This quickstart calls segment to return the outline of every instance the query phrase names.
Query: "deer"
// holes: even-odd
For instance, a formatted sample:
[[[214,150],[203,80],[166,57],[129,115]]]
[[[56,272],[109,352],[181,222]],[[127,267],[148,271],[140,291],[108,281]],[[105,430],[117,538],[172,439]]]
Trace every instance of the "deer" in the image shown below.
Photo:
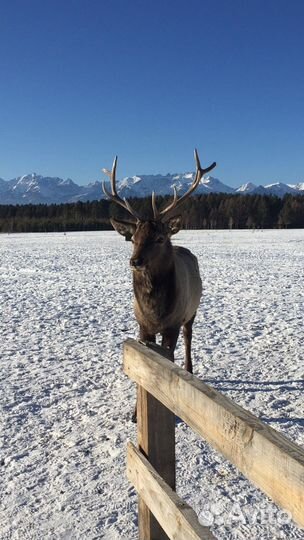
[[[117,232],[125,237],[130,237],[133,244],[133,251],[130,261],[133,276],[134,314],[139,326],[139,341],[156,343],[156,337],[159,333],[162,339],[161,344],[167,351],[170,359],[174,362],[174,354],[181,327],[183,331],[185,350],[185,368],[189,373],[193,373],[193,368],[191,354],[192,328],[200,301],[202,292],[202,285],[197,258],[189,249],[179,246],[172,246],[171,237],[180,231],[182,223],[182,215],[175,215],[176,211],[195,190],[198,186],[203,175],[210,171],[216,166],[215,161],[206,169],[202,169],[196,148],[194,154],[196,165],[196,171],[193,181],[185,194],[179,198],[175,185],[173,189],[173,200],[162,210],[157,209],[155,192],[152,192],[152,201],[153,219],[145,219],[136,212],[126,198],[122,199],[117,192],[116,181],[117,157],[115,157],[111,171],[107,169],[101,169],[110,179],[111,187],[111,193],[104,182],[102,183],[103,193],[111,200],[126,210],[133,219],[128,221],[111,218],[110,222]],[[132,418],[136,422],[136,411]]]

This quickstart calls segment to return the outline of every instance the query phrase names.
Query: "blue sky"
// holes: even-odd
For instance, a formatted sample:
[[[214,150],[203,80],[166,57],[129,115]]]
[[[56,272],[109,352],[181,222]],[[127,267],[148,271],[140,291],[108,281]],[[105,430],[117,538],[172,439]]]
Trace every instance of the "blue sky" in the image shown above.
[[[7,179],[34,171],[40,174],[72,178],[76,182],[84,184],[102,177],[101,168],[110,166],[116,153],[119,157],[118,176],[189,171],[193,169],[193,149],[197,146],[203,163],[208,165],[215,160],[219,164],[213,175],[234,187],[248,180],[263,184],[274,181],[304,181],[304,2],[300,0],[230,0],[85,0],[48,1],[0,0],[0,177]]]

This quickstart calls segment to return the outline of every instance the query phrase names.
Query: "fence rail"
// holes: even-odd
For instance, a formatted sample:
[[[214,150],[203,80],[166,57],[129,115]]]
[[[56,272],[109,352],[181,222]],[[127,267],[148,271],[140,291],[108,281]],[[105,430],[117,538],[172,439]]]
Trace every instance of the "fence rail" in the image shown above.
[[[132,447],[128,452],[128,476],[139,493],[139,540],[214,538],[206,528],[197,532],[198,521],[193,521],[193,511],[190,512],[193,531],[192,536],[182,534],[185,524],[179,513],[171,514],[173,523],[183,524],[176,533],[173,525],[169,527],[165,515],[169,505],[175,504],[176,509],[181,508],[175,497],[170,497],[162,482],[175,491],[175,414],[179,417],[238,468],[244,475],[269,496],[280,506],[290,512],[293,518],[300,526],[304,526],[304,450],[220,393],[210,387],[196,377],[191,375],[168,360],[161,348],[153,347],[128,339],[124,345],[124,371],[138,386],[138,442],[139,450],[145,459],[140,460],[140,454]],[[155,480],[153,491],[154,497],[142,488],[149,473]],[[155,506],[155,498],[162,501],[160,508]],[[133,464],[137,472],[134,474]]]

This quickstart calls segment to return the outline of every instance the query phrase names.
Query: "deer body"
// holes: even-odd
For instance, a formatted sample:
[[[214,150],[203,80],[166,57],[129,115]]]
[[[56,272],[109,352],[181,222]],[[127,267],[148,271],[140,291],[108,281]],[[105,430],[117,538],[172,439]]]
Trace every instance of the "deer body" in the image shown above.
[[[179,328],[192,319],[195,314],[199,304],[202,290],[202,286],[197,259],[187,248],[172,246],[172,250],[169,267],[166,271],[152,276],[146,273],[133,272],[134,306],[135,316],[139,325],[143,332],[150,335],[163,334],[172,328]]]

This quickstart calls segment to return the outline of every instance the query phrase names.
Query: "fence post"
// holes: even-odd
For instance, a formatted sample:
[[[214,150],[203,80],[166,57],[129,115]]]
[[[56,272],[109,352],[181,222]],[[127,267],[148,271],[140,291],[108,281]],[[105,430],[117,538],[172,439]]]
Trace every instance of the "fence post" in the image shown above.
[[[137,412],[138,434],[138,445],[140,450],[147,458],[150,463],[170,487],[175,491],[175,415],[142,387],[138,385],[137,392]],[[139,540],[168,540],[168,537],[158,523],[145,504],[143,500],[139,496]],[[164,356],[168,357],[163,349],[160,348],[156,351]]]

